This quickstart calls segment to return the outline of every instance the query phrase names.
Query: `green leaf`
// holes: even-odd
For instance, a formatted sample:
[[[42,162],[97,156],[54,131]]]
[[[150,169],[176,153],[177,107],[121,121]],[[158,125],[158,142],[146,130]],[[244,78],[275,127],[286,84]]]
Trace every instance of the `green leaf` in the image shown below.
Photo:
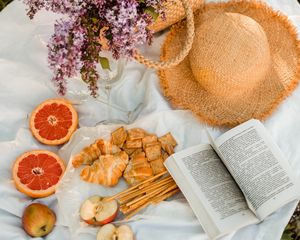
[[[281,236],[281,240],[293,240],[292,236],[291,235],[293,234],[289,233],[283,233],[282,238]]]
[[[95,24],[96,24],[100,21],[96,18],[91,18],[92,22]]]
[[[105,37],[106,38],[109,40],[112,40],[113,38],[112,34],[106,34]]]
[[[107,58],[103,57],[99,57],[99,61],[101,65],[101,66],[103,69],[107,69],[111,70],[110,67],[109,60]]]
[[[154,21],[158,18],[159,14],[157,13],[153,7],[146,7],[144,11],[144,12],[148,14],[152,17]]]
[[[6,5],[7,5],[13,0],[0,0],[0,11],[6,7]]]

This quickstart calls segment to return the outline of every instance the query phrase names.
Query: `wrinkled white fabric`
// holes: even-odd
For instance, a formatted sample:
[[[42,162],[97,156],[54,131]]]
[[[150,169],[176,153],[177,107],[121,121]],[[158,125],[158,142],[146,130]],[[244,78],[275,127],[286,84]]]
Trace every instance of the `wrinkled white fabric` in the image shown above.
[[[56,15],[42,11],[32,22],[26,17],[24,4],[16,0],[0,13],[0,149],[1,156],[0,165],[0,240],[20,240],[31,239],[22,230],[21,218],[24,207],[33,201],[16,190],[11,179],[11,169],[14,159],[25,151],[39,148],[51,150],[56,152],[59,148],[45,146],[37,142],[32,136],[28,128],[28,115],[37,104],[45,99],[56,96],[55,92],[50,83],[51,73],[47,66],[47,39],[51,36]],[[159,133],[170,129],[180,140],[182,148],[206,141],[205,128],[189,111],[174,111],[163,97],[159,88],[157,75],[154,70],[148,69],[134,62],[130,62],[126,66],[122,79],[112,90],[112,103],[128,111],[138,108],[135,115],[139,115],[136,124]],[[162,203],[155,207],[150,207],[141,213],[142,219],[130,223],[136,233],[139,240],[158,239],[207,239],[207,237],[184,199],[181,198]],[[300,150],[299,146],[300,132],[300,89],[298,88],[264,124],[280,147],[289,161],[297,176],[300,177]],[[35,200],[46,204],[56,211],[58,219],[54,231],[45,238],[53,240],[94,239],[97,229],[81,225],[71,233],[69,226],[74,223],[74,216],[66,214],[68,201],[61,197],[75,196],[76,192],[60,192],[47,198]],[[280,239],[281,234],[297,203],[291,203],[282,208],[258,225],[249,226],[234,233],[224,239],[238,240],[242,239],[249,240],[257,239],[261,240]],[[75,102],[80,118],[80,126],[93,126],[100,121],[106,118],[106,105],[87,96],[82,83],[75,79],[70,84],[74,94],[67,95]],[[267,0],[274,8],[280,9],[287,14],[300,30],[300,7],[295,0]],[[157,37],[153,46],[145,51],[146,56],[158,58],[163,35]],[[113,111],[114,118],[126,120],[126,112]],[[68,160],[65,154],[73,149],[71,141],[61,152]],[[215,137],[225,130],[209,128]],[[79,198],[85,196],[85,191]],[[74,96],[82,94],[80,98]],[[80,135],[81,129],[76,135]],[[60,199],[59,204],[56,197]]]

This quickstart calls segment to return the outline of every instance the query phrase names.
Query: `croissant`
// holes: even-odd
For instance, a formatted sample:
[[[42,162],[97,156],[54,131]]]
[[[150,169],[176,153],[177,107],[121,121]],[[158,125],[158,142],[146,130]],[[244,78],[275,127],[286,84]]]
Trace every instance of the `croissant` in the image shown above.
[[[81,174],[81,179],[88,182],[100,184],[106,186],[113,186],[117,184],[120,178],[128,163],[128,155],[123,151],[122,151],[112,155],[101,155],[99,159],[93,162],[92,166],[87,166],[82,169]]]
[[[72,164],[75,168],[79,167],[83,164],[92,164],[92,162],[96,159],[98,159],[101,154],[101,152],[97,144],[97,141],[87,147],[83,148],[81,152],[74,156],[73,161],[72,159]]]
[[[152,176],[153,176],[153,171],[146,157],[144,152],[141,152],[131,159],[124,172],[123,176],[127,183],[131,185],[135,185]]]
[[[111,155],[115,154],[122,151],[121,150],[118,146],[117,146],[113,144],[111,143],[113,142],[102,140],[104,139],[101,139],[97,141],[97,144],[100,150],[102,155]]]
[[[101,139],[97,140],[92,144],[87,147],[83,148],[81,152],[74,156],[72,163],[75,168],[79,167],[83,164],[87,164],[89,165],[93,163],[96,159],[98,159],[101,154],[103,155],[110,154],[114,154],[121,151],[120,148],[112,144],[111,142],[103,140],[104,139]]]

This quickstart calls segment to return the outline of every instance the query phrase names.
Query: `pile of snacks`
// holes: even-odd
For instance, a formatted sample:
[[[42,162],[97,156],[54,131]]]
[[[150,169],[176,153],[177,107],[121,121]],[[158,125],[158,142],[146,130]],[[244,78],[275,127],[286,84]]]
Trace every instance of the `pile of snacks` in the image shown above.
[[[151,134],[140,128],[134,128],[126,131],[124,127],[120,127],[111,133],[111,140],[107,141],[100,139],[97,140],[92,144],[82,149],[82,151],[73,157],[72,162],[73,165],[76,169],[82,165],[86,165],[81,172],[81,179],[88,182],[100,184],[106,186],[113,186],[117,184],[122,175],[127,183],[131,185],[137,184],[149,178],[165,171],[164,162],[170,155],[174,153],[174,148],[178,145],[172,134],[168,133],[161,137]]]

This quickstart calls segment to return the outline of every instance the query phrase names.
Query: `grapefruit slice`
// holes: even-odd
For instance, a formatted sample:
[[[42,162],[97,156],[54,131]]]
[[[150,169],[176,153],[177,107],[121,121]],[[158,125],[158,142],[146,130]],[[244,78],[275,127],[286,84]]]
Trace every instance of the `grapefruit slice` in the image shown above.
[[[64,99],[50,99],[41,103],[32,113],[30,119],[30,128],[32,133],[37,140],[45,144],[50,145],[59,145],[64,143],[68,141],[77,127],[78,121],[78,116],[76,111],[72,105],[68,101]]]
[[[31,197],[36,198],[45,197],[50,195],[55,192],[55,188],[57,184],[63,175],[65,168],[63,161],[55,154],[49,151],[43,150],[33,150],[35,151],[30,151],[23,154],[17,158],[13,166],[12,172],[14,181],[17,189],[21,192]]]

